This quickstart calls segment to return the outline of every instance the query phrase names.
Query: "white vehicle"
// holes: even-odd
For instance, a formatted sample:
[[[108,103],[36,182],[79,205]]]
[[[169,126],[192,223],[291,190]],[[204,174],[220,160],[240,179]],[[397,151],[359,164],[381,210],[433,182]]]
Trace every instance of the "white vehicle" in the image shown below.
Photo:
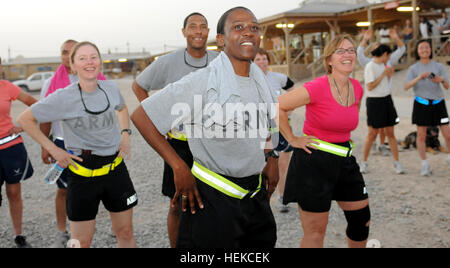
[[[40,73],[35,73],[29,76],[26,80],[21,80],[15,81],[12,83],[21,88],[26,91],[32,91],[41,90],[45,81],[49,78],[53,76],[54,72],[38,72]]]

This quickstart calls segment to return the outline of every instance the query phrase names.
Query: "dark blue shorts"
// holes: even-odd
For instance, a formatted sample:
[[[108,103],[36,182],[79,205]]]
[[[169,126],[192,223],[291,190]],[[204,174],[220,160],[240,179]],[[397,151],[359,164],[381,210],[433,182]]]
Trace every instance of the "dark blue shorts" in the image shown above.
[[[277,147],[275,149],[276,151],[281,152],[292,152],[294,149],[288,142],[280,132],[278,136],[279,140]]]
[[[67,189],[67,181],[68,171],[69,170],[65,169],[62,174],[61,174],[59,179],[57,181],[57,183],[56,183],[59,189]],[[65,147],[64,141],[59,139],[55,139],[54,143],[60,148],[66,150]]]
[[[34,171],[30,161],[28,157],[27,152],[22,142],[18,144],[13,146],[5,149],[0,150],[0,187],[5,182],[9,184],[16,184],[31,177]]]

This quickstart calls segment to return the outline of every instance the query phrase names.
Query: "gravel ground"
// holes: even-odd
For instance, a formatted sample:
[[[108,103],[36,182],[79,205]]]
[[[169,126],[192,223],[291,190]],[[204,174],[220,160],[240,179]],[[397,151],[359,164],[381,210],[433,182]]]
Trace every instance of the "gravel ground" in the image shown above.
[[[370,239],[378,239],[383,247],[450,247],[450,167],[445,165],[445,154],[428,155],[434,174],[428,178],[420,177],[420,162],[416,150],[401,151],[400,157],[404,167],[407,171],[407,175],[395,175],[391,158],[378,155],[371,156],[369,160],[369,174],[364,176],[369,191],[372,215]],[[169,248],[166,225],[166,218],[168,211],[169,199],[161,195],[161,178],[163,163],[161,159],[145,142],[133,126],[134,134],[132,138],[132,159],[126,162],[140,202],[134,211],[134,232],[139,247],[160,248]],[[55,186],[46,185],[42,178],[49,167],[41,163],[40,147],[24,134],[25,144],[35,171],[34,176],[22,184],[22,193],[24,206],[23,221],[23,232],[33,247],[49,247],[53,243],[56,233],[56,224],[54,208]],[[301,224],[296,205],[291,203],[289,213],[279,213],[276,193],[271,201],[278,228],[278,238],[276,246],[281,248],[298,247],[302,236]],[[346,225],[345,217],[337,205],[333,202],[324,247],[335,248],[346,247],[345,229]],[[397,139],[401,139],[416,128],[410,124],[412,93],[399,91],[400,85],[394,86],[394,99],[402,122],[396,127]],[[112,233],[108,213],[101,204],[97,220],[96,231],[92,246],[96,248],[105,248],[116,247],[116,240]],[[4,201],[0,211],[0,248],[14,247],[12,228],[4,189],[2,189]],[[362,156],[362,147],[367,130],[365,123],[365,110],[363,105],[361,113],[361,123],[352,136],[356,144],[355,155],[359,160]],[[132,78],[117,80],[131,113],[137,105],[131,89]],[[293,121],[297,127],[303,122],[304,110],[300,109],[295,112]],[[12,115],[14,119],[25,107],[20,103],[13,103]],[[406,74],[404,70],[397,73],[394,81],[403,81]],[[450,98],[447,91],[447,103]],[[37,98],[39,93],[32,93]]]

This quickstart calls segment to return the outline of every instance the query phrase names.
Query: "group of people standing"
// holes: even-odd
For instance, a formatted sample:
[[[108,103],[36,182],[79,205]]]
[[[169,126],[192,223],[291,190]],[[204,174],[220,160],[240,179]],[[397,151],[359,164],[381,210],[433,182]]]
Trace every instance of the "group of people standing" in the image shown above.
[[[165,161],[161,192],[170,199],[167,227],[171,247],[190,248],[273,248],[276,243],[276,224],[269,201],[278,184],[281,204],[298,203],[304,235],[300,245],[304,247],[322,247],[332,200],[336,200],[344,212],[348,225],[346,232],[349,247],[365,247],[369,235],[370,213],[368,194],[360,167],[352,154],[354,149],[350,134],[358,126],[360,108],[364,90],[358,81],[351,78],[357,59],[357,47],[350,35],[340,35],[326,45],[324,52],[326,74],[297,88],[288,77],[266,70],[270,57],[260,46],[260,29],[254,13],[245,7],[235,7],[222,14],[217,26],[217,43],[225,49],[220,53],[207,51],[206,44],[209,33],[208,20],[196,11],[185,18],[182,32],[187,42],[187,47],[159,58],[142,72],[131,87],[141,104],[131,115],[131,120],[145,140]],[[83,247],[89,247],[95,231],[95,221],[100,201],[110,213],[112,228],[120,247],[136,247],[132,223],[133,209],[139,201],[125,163],[130,155],[130,119],[127,107],[118,87],[114,82],[105,80],[100,71],[102,62],[98,48],[94,43],[69,40],[61,48],[63,63],[43,91],[39,102],[2,80],[0,95],[8,91],[7,110],[2,109],[2,139],[8,148],[20,144],[15,153],[0,147],[1,185],[5,179],[9,199],[17,182],[31,176],[32,170],[21,140],[14,134],[23,130],[13,126],[9,113],[10,101],[18,99],[30,106],[18,119],[20,127],[42,146],[42,157],[45,164],[55,161],[67,170],[60,182],[56,202],[59,236],[57,244],[64,244],[69,238],[66,228],[66,214],[70,223],[70,238]],[[301,136],[294,135],[289,120],[289,113],[300,106],[306,106],[306,118]],[[29,170],[16,180],[6,180],[13,172],[8,161],[15,158],[14,153],[22,157],[19,167],[30,166]],[[390,51],[375,53],[374,64],[385,65]],[[448,78],[434,69],[435,82],[448,87]],[[370,133],[384,127],[391,143],[391,126],[379,125],[377,117]],[[383,105],[390,108],[391,98],[383,98]],[[161,90],[149,97],[149,90]],[[411,88],[422,80],[415,78]],[[391,120],[395,110],[386,113]],[[383,76],[382,80],[390,74],[382,70]],[[253,130],[257,130],[258,135],[252,136]],[[281,89],[289,90],[281,95]],[[376,83],[370,86],[376,90]]]
[[[405,170],[399,162],[398,143],[394,133],[394,128],[400,121],[392,99],[392,78],[394,71],[393,67],[406,51],[405,44],[394,29],[389,31],[390,39],[394,41],[397,47],[394,52],[388,44],[374,44],[370,53],[373,57],[366,57],[364,51],[373,35],[370,30],[365,33],[358,49],[358,60],[361,66],[365,67],[364,76],[367,98],[366,103],[367,111],[368,135],[364,144],[363,159],[360,165],[360,171],[364,174],[368,172],[368,159],[372,145],[380,133],[380,146],[384,146],[385,138],[387,136],[390,150],[394,159],[394,167],[397,174],[405,174]],[[450,152],[450,132],[448,116],[443,89],[449,90],[448,77],[445,67],[441,64],[433,60],[432,42],[428,39],[422,39],[416,44],[415,55],[417,62],[408,68],[404,90],[414,89],[414,99],[412,119],[412,124],[417,125],[417,148],[422,161],[421,176],[430,176],[432,172],[426,157],[426,131],[428,126],[439,126],[445,140],[448,152]],[[446,160],[450,166],[450,153]]]

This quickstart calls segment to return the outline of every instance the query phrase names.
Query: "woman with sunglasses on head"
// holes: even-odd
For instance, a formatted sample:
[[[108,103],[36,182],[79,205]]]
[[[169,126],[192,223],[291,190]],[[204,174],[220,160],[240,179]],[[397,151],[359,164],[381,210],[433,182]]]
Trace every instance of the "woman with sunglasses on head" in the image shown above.
[[[27,133],[49,152],[61,167],[69,169],[67,197],[67,214],[70,221],[71,238],[79,241],[81,247],[89,247],[95,231],[95,221],[100,201],[110,213],[113,230],[117,238],[119,247],[137,247],[133,235],[132,220],[133,208],[137,203],[137,197],[123,158],[129,158],[130,152],[130,125],[128,111],[123,98],[117,85],[111,81],[101,81],[97,79],[101,68],[102,62],[98,48],[90,42],[81,42],[74,46],[71,52],[70,58],[72,70],[79,76],[79,82],[57,91],[29,108],[19,117],[18,121]],[[66,146],[71,153],[59,148],[40,131],[36,122],[46,123],[61,120]]]
[[[323,247],[324,238],[328,222],[328,218],[332,200],[336,200],[343,211],[348,223],[346,233],[349,247],[365,247],[369,233],[370,213],[368,196],[364,180],[354,156],[352,156],[353,144],[350,139],[351,133],[358,126],[359,118],[359,109],[363,93],[362,87],[358,81],[350,78],[356,62],[356,50],[354,42],[349,35],[341,35],[329,42],[324,50],[324,63],[327,74],[291,91],[279,97],[279,127],[282,134],[295,149],[289,166],[284,195],[284,203],[295,202],[299,204],[300,217],[304,233],[300,247]],[[306,118],[303,129],[304,136],[295,136],[288,122],[288,112],[302,106],[306,106]]]
[[[426,138],[427,126],[439,126],[444,137],[449,154],[447,156],[447,164],[450,165],[450,133],[449,120],[443,88],[449,90],[449,79],[445,67],[441,64],[432,60],[433,56],[431,42],[428,40],[422,40],[418,42],[416,49],[416,58],[418,62],[409,67],[406,78],[405,91],[413,87],[415,98],[413,108],[412,123],[417,125],[417,147],[422,163],[421,176],[431,176],[431,169],[426,157]]]
[[[383,129],[386,134],[388,141],[394,160],[394,166],[396,174],[404,174],[405,172],[399,161],[399,155],[397,141],[394,132],[394,126],[400,122],[391,95],[391,85],[390,80],[394,71],[392,67],[387,65],[392,51],[388,45],[382,44],[370,53],[374,56],[374,60],[366,65],[364,75],[368,98],[366,99],[368,132],[364,147],[364,156],[360,171],[364,174],[368,172],[368,164],[367,162],[372,144],[376,139],[379,129]]]

